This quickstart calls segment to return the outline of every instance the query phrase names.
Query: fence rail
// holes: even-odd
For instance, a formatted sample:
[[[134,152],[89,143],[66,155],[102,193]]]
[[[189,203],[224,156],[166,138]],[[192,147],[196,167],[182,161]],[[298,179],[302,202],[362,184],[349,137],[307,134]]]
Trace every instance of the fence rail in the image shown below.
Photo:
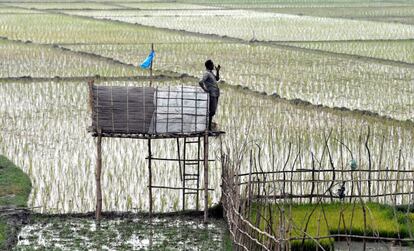
[[[249,171],[241,172],[242,162],[245,166],[247,161],[236,157],[236,163],[230,160],[230,154],[222,154],[222,165],[223,169],[222,184],[222,201],[226,219],[236,250],[316,250],[329,250],[333,246],[327,246],[324,240],[343,240],[347,242],[349,249],[351,241],[362,241],[365,251],[369,242],[390,242],[401,245],[414,242],[414,171],[409,167],[410,163],[402,161],[401,149],[386,168],[381,156],[373,156],[367,143],[370,136],[368,131],[367,141],[360,143],[366,149],[365,153],[360,150],[357,158],[349,149],[349,156],[353,162],[358,158],[359,162],[357,167],[352,164],[347,164],[339,168],[333,163],[339,159],[334,160],[330,152],[329,137],[325,139],[326,147],[321,156],[316,157],[311,151],[312,168],[295,168],[302,166],[296,163],[299,153],[293,161],[290,157],[295,156],[289,148],[288,157],[282,156],[278,167],[273,166],[273,170],[262,170],[263,165],[269,167],[269,163],[261,163],[261,149],[254,154],[250,149],[250,160],[248,164]],[[341,222],[330,222],[323,208],[329,202],[337,202],[351,210],[353,215],[357,204],[363,219],[359,218],[360,229],[354,231],[345,221],[344,214],[340,209],[335,216]],[[373,223],[371,208],[368,203],[376,203],[391,210],[392,218],[390,224],[398,228],[392,233],[380,232]],[[286,211],[288,207],[303,203],[309,208],[304,221],[300,224],[294,221],[291,213]],[[317,223],[318,233],[309,231],[308,226],[311,218],[317,208],[322,208],[323,218],[320,214]],[[338,224],[338,232],[319,233],[319,228]],[[359,161],[366,152],[366,162]],[[399,227],[402,222],[408,223],[403,227]],[[344,229],[339,231],[341,223]]]

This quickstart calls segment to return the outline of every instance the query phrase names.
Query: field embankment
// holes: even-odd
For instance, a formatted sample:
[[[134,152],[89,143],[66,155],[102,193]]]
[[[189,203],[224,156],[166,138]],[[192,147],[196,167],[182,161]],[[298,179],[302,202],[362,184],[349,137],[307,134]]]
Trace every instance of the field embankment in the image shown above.
[[[17,234],[21,225],[27,221],[27,212],[18,210],[18,208],[26,207],[31,188],[31,181],[27,175],[4,156],[0,155],[0,250],[8,250],[15,243]]]

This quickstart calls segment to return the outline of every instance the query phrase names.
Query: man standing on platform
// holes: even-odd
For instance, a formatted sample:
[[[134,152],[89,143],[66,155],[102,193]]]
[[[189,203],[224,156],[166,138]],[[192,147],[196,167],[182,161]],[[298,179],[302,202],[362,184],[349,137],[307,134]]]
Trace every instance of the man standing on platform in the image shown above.
[[[209,112],[209,130],[215,129],[217,126],[217,124],[212,122],[212,120],[216,112],[218,104],[218,100],[220,95],[220,90],[218,87],[217,80],[218,82],[220,78],[219,74],[221,66],[219,64],[216,68],[212,60],[211,61],[210,59],[205,62],[206,72],[204,73],[202,78],[199,84],[204,91],[209,93],[210,95]],[[214,68],[216,70],[216,74],[213,73]]]

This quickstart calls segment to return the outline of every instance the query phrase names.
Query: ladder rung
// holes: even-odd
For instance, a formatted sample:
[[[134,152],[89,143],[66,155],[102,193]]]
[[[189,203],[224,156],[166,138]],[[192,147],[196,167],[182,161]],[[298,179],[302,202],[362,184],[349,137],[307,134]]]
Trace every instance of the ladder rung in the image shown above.
[[[191,163],[184,162],[185,165],[199,165],[200,163],[199,162]]]
[[[189,159],[187,160],[174,158],[168,159],[170,158],[162,158],[152,157],[151,160],[168,161],[195,161],[204,162],[204,160],[202,159]],[[207,160],[210,162],[214,162],[216,160],[212,159]],[[150,159],[147,157],[145,157],[145,159]]]
[[[198,177],[199,175],[200,174],[191,173],[187,173],[183,175],[186,176],[194,176]]]
[[[198,180],[198,178],[185,178],[185,181],[194,181]]]
[[[200,141],[187,141],[184,143],[188,144],[197,143]]]
[[[158,186],[154,185],[150,187],[152,188],[167,189],[180,190],[184,189],[185,190],[195,191],[199,190],[200,191],[204,191],[204,188],[198,188],[200,189],[194,188],[190,188],[184,187],[186,188],[180,187],[174,187],[162,186]],[[214,191],[214,189],[212,188],[208,188],[208,191]]]

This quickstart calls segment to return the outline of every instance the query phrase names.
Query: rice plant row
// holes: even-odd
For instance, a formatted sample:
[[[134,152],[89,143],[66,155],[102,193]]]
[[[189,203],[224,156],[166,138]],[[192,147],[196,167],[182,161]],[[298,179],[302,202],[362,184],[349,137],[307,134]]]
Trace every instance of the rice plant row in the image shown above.
[[[9,82],[0,84],[0,126],[2,130],[0,137],[0,154],[8,156],[32,178],[33,188],[29,204],[41,212],[85,212],[94,210],[95,192],[94,176],[95,158],[95,147],[93,138],[85,131],[90,124],[90,115],[87,109],[87,83],[70,82],[16,83]],[[260,156],[263,170],[271,170],[282,166],[288,150],[286,146],[290,142],[295,149],[299,147],[305,152],[312,151],[316,156],[320,156],[324,150],[326,133],[332,130],[331,137],[340,139],[355,153],[361,146],[361,135],[366,135],[366,130],[370,126],[371,135],[369,142],[376,169],[381,169],[395,167],[396,161],[395,157],[401,148],[402,166],[413,166],[413,142],[414,132],[410,123],[399,123],[366,116],[296,105],[269,97],[257,96],[232,88],[223,88],[217,119],[220,129],[227,131],[223,141],[224,148],[229,150],[231,155],[237,155],[242,148],[260,146]],[[146,211],[148,207],[146,148],[146,142],[138,140],[105,139],[103,145],[103,171],[104,211]],[[178,167],[170,163],[161,162],[155,164],[153,174],[154,184],[180,186]],[[156,211],[177,211],[181,202],[180,192],[159,190],[154,202]],[[156,157],[176,157],[175,141],[161,140],[153,143],[153,152]],[[220,162],[216,161],[210,168],[209,178],[211,187],[218,188],[220,184]],[[330,148],[337,166],[341,166],[340,145],[332,144]],[[190,79],[186,81],[168,81],[153,83],[157,85],[176,84],[197,85],[196,81]],[[210,151],[213,158],[220,155],[220,140],[213,140]],[[366,168],[368,161],[366,154],[354,154],[360,168]],[[312,161],[309,154],[304,154],[300,162],[302,168],[310,168]],[[210,205],[219,202],[221,193],[217,188],[211,195]],[[111,85],[140,85],[149,83],[125,82],[102,82]],[[250,159],[244,157],[240,167],[242,172],[247,172]],[[346,169],[353,158],[345,152],[342,158]],[[329,168],[326,158],[321,159],[321,168]],[[187,207],[194,207],[194,200],[189,198]],[[292,189],[306,189],[306,185],[298,185]],[[413,188],[404,185],[402,192]],[[383,161],[378,162],[379,155]]]
[[[208,58],[213,58],[223,66],[223,77],[230,84],[241,85],[270,94],[274,93],[290,99],[300,99],[322,105],[372,111],[379,114],[402,120],[413,119],[413,68],[363,61],[357,59],[343,58],[336,55],[331,56],[270,45],[270,46],[241,43],[229,43],[222,39],[216,39],[190,35],[179,32],[170,32],[134,25],[48,14],[33,20],[30,28],[21,24],[30,20],[30,15],[0,15],[0,35],[13,39],[30,40],[37,43],[54,43],[63,44],[73,50],[88,52],[113,58],[123,62],[138,65],[142,59],[146,57],[150,47],[148,43],[156,41],[155,47],[157,52],[156,60],[154,64],[155,69],[161,71],[173,71],[197,76],[201,74],[204,67],[202,63]],[[353,50],[359,54],[374,54],[362,43],[358,43]],[[113,74],[98,67],[92,72],[86,72],[85,74],[95,73],[101,75]],[[394,50],[380,50],[385,54],[395,54],[399,47]],[[58,71],[65,75],[71,75],[62,68]],[[28,52],[21,57],[28,59],[32,52]],[[45,61],[52,60],[54,56],[50,55]],[[137,71],[137,75],[146,74],[141,71]],[[7,49],[4,53],[15,53]],[[12,62],[13,56],[7,56]],[[39,60],[36,55],[32,60]],[[36,65],[32,68],[37,69]]]
[[[385,20],[388,18],[399,17],[403,18],[413,16],[414,6],[413,4],[404,4],[394,5],[385,3],[381,3],[373,6],[363,6],[359,5],[355,6],[350,5],[334,6],[315,6],[311,5],[305,6],[292,6],[267,8],[263,8],[259,5],[261,11],[267,11],[272,12],[299,15],[322,17],[343,18],[352,19],[356,19],[369,20],[372,18],[381,18]]]
[[[187,44],[154,44],[157,54],[154,64],[156,70],[166,70],[198,76],[202,74],[203,62],[208,58],[213,58],[223,66],[222,76],[225,81],[233,85],[242,85],[258,91],[264,91],[269,94],[276,93],[281,96],[290,99],[299,99],[308,101],[314,104],[320,104],[332,107],[344,107],[370,111],[402,120],[413,120],[414,102],[414,88],[412,81],[414,74],[414,69],[410,67],[388,65],[369,61],[364,61],[321,54],[268,46],[244,44],[224,43],[197,43]],[[123,62],[137,64],[137,58],[145,58],[149,45],[92,45],[66,46],[74,51],[84,51],[116,59]]]
[[[194,36],[187,36],[174,32],[168,32],[145,27],[138,27],[134,25],[79,18],[55,14],[45,14],[33,16],[29,15],[2,14],[0,17],[0,36],[6,37],[13,40],[20,40],[46,44],[81,43],[91,43],[95,44],[106,43],[111,44],[134,43],[150,43],[154,42],[163,43],[192,42],[200,42],[207,41],[203,38]],[[26,25],[28,23],[32,24],[30,26]]]
[[[335,42],[312,42],[284,43],[284,44],[297,47],[315,50],[319,50],[337,53],[341,53],[372,58],[384,59],[387,60],[403,62],[414,64],[414,44],[413,40],[402,40],[398,41],[357,41]]]
[[[129,76],[144,75],[144,71],[139,71],[135,68],[113,63],[112,62],[81,55],[49,46],[44,46],[4,40],[0,40],[0,63],[1,69],[0,74],[0,78],[33,77],[74,77],[93,76],[97,75],[104,76]]]
[[[170,10],[171,11],[158,11],[149,13],[133,11],[119,11],[115,12],[111,11],[68,11],[64,13],[82,16],[87,16],[102,19],[108,19],[131,23],[136,23],[151,26],[207,34],[232,37],[242,39],[248,41],[252,40],[267,41],[315,41],[338,40],[362,40],[385,39],[406,39],[414,37],[414,27],[410,25],[402,24],[374,22],[369,21],[303,16],[246,10],[193,10],[189,16],[186,12]],[[202,20],[198,16],[203,16]]]

